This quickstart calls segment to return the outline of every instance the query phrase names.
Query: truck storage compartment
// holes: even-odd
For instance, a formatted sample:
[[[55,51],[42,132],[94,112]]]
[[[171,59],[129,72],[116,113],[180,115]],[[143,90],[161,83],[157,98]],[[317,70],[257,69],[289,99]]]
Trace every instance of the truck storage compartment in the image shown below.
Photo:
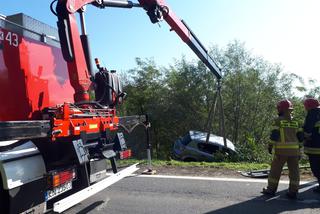
[[[18,120],[41,119],[40,111],[44,108],[73,101],[73,95],[74,91],[70,84],[68,74],[67,65],[62,56],[59,43],[57,30],[22,13],[6,17],[0,16],[0,96],[1,100],[0,111],[0,121]]]
[[[45,208],[44,199],[44,190],[46,186],[46,180],[44,176],[46,173],[45,165],[42,156],[34,144],[30,140],[22,145],[18,146],[11,150],[0,152],[0,172],[1,176],[0,180],[1,182],[0,191],[2,190],[3,198],[1,199],[6,201],[5,207],[0,207],[6,211],[1,210],[0,213],[20,213],[24,211],[30,211],[34,210],[35,213],[40,212],[44,212]],[[1,141],[1,146],[5,143],[15,143],[7,141],[7,142]],[[32,195],[32,200],[30,200],[30,195]]]

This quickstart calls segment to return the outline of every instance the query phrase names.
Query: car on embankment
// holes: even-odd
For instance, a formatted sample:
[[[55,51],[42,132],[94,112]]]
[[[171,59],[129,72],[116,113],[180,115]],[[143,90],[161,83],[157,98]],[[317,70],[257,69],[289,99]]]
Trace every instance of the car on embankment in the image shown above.
[[[217,153],[228,156],[237,153],[234,144],[230,140],[226,139],[226,145],[225,147],[223,137],[212,134],[210,134],[209,141],[206,143],[207,133],[198,131],[191,131],[193,130],[187,132],[187,134],[180,138],[175,141],[173,148],[173,152],[172,154],[174,159],[178,160],[187,161],[202,161],[211,162],[216,161],[215,156]]]

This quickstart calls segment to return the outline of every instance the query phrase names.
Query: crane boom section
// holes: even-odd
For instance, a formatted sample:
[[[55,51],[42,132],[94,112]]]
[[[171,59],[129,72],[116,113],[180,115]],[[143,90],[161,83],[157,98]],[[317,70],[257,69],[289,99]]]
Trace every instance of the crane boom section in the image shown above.
[[[221,79],[222,77],[221,71],[219,67],[199,40],[186,24],[176,16],[174,12],[170,8],[164,0],[138,0],[140,4],[147,12],[149,16],[152,23],[156,23],[164,19],[168,23],[172,30],[174,30],[178,35],[193,51],[218,79]]]
[[[197,37],[184,22],[177,17],[164,0],[138,0],[139,4],[124,0],[58,0],[57,6],[58,26],[59,33],[63,55],[68,64],[69,75],[71,83],[75,90],[74,98],[76,102],[87,101],[89,100],[89,96],[88,92],[90,85],[90,66],[88,66],[90,59],[86,59],[85,48],[82,43],[74,14],[76,12],[80,12],[85,5],[90,4],[100,8],[109,7],[129,8],[136,7],[143,7],[146,11],[152,23],[156,23],[164,19],[168,23],[172,30],[176,32],[179,37],[187,44],[200,59],[218,79],[222,78],[221,70]]]
[[[89,73],[81,40],[76,18],[74,13],[87,4],[96,1],[94,0],[83,0],[79,1],[71,0],[59,0],[56,7],[56,11],[58,19],[57,25],[58,29],[63,56],[67,63],[68,67],[69,76],[71,85],[75,90],[74,98],[75,102],[88,101],[89,99],[89,94],[88,92],[91,84],[90,77],[90,71]]]

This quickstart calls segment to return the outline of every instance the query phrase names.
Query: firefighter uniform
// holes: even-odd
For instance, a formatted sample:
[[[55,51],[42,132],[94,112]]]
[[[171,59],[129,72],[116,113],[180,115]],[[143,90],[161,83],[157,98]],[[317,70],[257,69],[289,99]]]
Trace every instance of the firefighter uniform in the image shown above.
[[[289,170],[289,190],[287,194],[288,198],[296,198],[298,191],[299,184],[300,180],[299,167],[299,161],[301,154],[299,149],[303,146],[299,142],[296,134],[302,131],[300,127],[298,122],[292,119],[291,115],[291,111],[293,110],[291,102],[288,100],[283,100],[278,103],[278,111],[280,116],[274,120],[272,131],[270,137],[271,141],[269,144],[269,153],[271,153],[273,147],[274,151],[274,157],[271,166],[270,173],[268,177],[268,184],[267,188],[262,191],[263,194],[274,195],[277,190],[283,167],[286,162]]]
[[[311,169],[313,174],[317,179],[320,186],[320,105],[318,100],[311,98],[307,98],[304,102],[305,109],[307,110],[307,114],[303,128],[305,137],[304,150],[305,154],[308,155]],[[320,193],[320,188],[319,186],[314,191]]]

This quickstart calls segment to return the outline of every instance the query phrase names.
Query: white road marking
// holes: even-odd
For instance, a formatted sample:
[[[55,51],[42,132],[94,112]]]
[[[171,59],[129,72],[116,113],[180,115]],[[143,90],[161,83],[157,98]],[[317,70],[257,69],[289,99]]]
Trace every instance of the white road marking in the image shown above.
[[[211,177],[205,177],[185,176],[178,176],[158,175],[135,175],[136,177],[153,178],[159,178],[180,179],[198,180],[217,181],[236,182],[257,183],[267,183],[267,179],[247,179],[231,178]],[[318,184],[314,181],[300,181],[300,185],[307,185],[304,187],[299,189],[299,193],[301,193],[313,188],[317,186]],[[319,204],[320,200],[312,199],[299,199],[299,196],[297,201],[296,199],[295,202],[305,204]],[[277,200],[282,201],[292,201],[292,200],[285,198],[280,197],[280,195],[271,198],[265,201],[268,201]],[[289,184],[289,180],[280,180],[280,182],[278,183],[285,184]]]
[[[299,189],[299,192],[304,192],[317,186],[318,186],[317,182],[315,181],[311,182],[308,183],[310,184],[305,187]]]
[[[102,204],[97,207],[96,209],[99,211],[106,209],[107,206],[109,201],[111,200],[109,199],[111,198],[107,197]]]
[[[235,178],[217,177],[207,177],[189,176],[180,176],[162,175],[141,175],[133,174],[130,176],[149,178],[159,178],[178,179],[197,180],[217,181],[236,182],[256,183],[267,183],[267,179],[254,179],[246,178],[248,179],[240,178]],[[300,181],[300,185],[311,183],[313,184],[313,181]],[[289,184],[289,181],[287,180],[280,180],[280,182],[278,183],[285,184]]]
[[[280,195],[276,195],[276,196],[270,198],[266,200],[260,200],[263,201],[270,202],[275,200],[280,201],[287,201],[285,202],[289,201],[297,203],[306,204],[319,204],[320,202],[320,200],[314,199],[303,199],[299,198],[299,195],[298,198],[299,199],[295,200],[289,199],[284,197]],[[300,190],[299,192],[301,193]]]
[[[133,174],[127,177],[135,177],[152,178],[156,178],[177,179],[195,180],[216,181],[235,182],[256,183],[267,183],[267,179],[249,179],[234,178],[212,177],[208,177],[186,176],[182,176],[160,175],[143,175]],[[299,193],[301,193],[311,189],[319,185],[314,181],[300,181],[300,185],[305,185],[304,187],[299,189]],[[320,200],[312,199],[299,199],[294,202],[305,204],[319,204]],[[285,198],[280,197],[280,195],[277,195],[264,201],[270,201],[274,200],[285,201],[292,201],[292,200]],[[280,180],[279,183],[282,184],[289,184],[289,180]],[[111,173],[106,173],[111,176]]]
[[[299,203],[308,204],[313,204],[314,203],[319,204],[320,202],[319,200],[311,199],[306,199],[308,200],[304,200],[300,201],[298,200]]]
[[[299,199],[299,195],[297,200],[294,200],[295,203],[308,204],[319,204],[320,202],[319,200],[313,199]],[[273,199],[279,201],[294,201],[291,199],[278,197],[274,197]]]

